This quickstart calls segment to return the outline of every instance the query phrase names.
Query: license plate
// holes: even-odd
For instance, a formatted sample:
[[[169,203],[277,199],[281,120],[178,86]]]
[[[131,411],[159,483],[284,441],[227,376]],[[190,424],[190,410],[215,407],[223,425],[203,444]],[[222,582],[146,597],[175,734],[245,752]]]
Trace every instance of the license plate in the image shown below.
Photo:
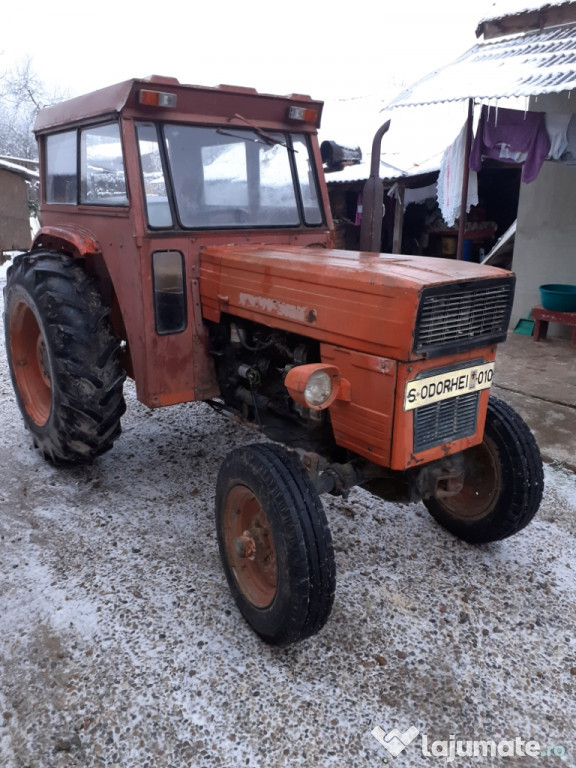
[[[457,396],[490,388],[493,379],[495,362],[477,365],[407,382],[405,391],[404,406],[405,411],[411,410]]]

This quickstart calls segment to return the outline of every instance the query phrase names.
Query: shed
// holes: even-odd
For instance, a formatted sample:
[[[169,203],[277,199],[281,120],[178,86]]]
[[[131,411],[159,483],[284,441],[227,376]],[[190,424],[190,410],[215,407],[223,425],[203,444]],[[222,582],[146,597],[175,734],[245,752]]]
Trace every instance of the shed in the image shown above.
[[[567,0],[543,4],[526,0],[505,0],[494,4],[493,11],[480,22],[476,31],[480,41],[452,63],[428,75],[401,93],[389,103],[388,108],[425,105],[454,101],[467,101],[469,105],[468,129],[471,137],[473,123],[482,105],[491,107],[495,120],[499,109],[508,107],[510,98],[516,98],[515,110],[543,115],[551,142],[550,149],[534,180],[520,185],[513,268],[517,276],[517,288],[512,323],[526,316],[532,307],[540,303],[539,285],[546,283],[576,283],[576,260],[574,249],[576,222],[573,201],[576,197],[576,144],[572,153],[572,138],[576,139],[576,2]]]
[[[380,166],[380,177],[384,190],[384,212],[382,224],[381,251],[395,253],[418,253],[418,244],[408,244],[411,238],[410,214],[405,219],[405,206],[412,202],[423,202],[428,199],[435,199],[438,168],[411,173],[403,172],[382,162]],[[360,224],[362,216],[363,191],[369,175],[369,164],[364,163],[356,167],[346,169],[342,172],[326,175],[329,196],[335,227],[336,247],[351,250],[358,250],[360,246]]]
[[[414,121],[414,110],[408,109],[393,113],[389,132],[383,136],[378,173],[383,186],[385,214],[382,223],[380,251],[416,255],[456,257],[459,223],[444,219],[439,199],[439,182],[446,188],[445,180],[450,174],[441,175],[441,167],[446,150],[460,132],[466,115],[466,104],[442,104],[422,109]],[[470,214],[465,224],[465,258],[476,261],[489,252],[516,219],[520,179],[520,171],[516,168],[487,167],[478,176],[478,188],[483,205],[477,205],[475,195],[470,197]],[[365,184],[370,174],[372,154],[367,152],[362,162],[335,172],[326,171],[326,178],[336,230],[337,247],[355,250],[362,249],[360,241],[360,207]],[[364,136],[364,148],[368,142]]]
[[[30,213],[29,208],[29,184],[38,180],[38,171],[30,167],[30,161],[20,161],[14,158],[0,158],[0,254],[5,251],[29,249],[31,242]]]

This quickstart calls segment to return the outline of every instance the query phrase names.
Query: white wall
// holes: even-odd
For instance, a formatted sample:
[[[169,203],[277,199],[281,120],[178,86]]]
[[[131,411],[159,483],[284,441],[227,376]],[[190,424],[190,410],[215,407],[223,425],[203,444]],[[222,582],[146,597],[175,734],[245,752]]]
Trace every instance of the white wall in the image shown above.
[[[517,276],[516,295],[512,319],[512,328],[518,320],[527,316],[532,307],[541,303],[539,286],[548,283],[565,283],[576,284],[576,167],[546,161],[536,180],[529,184],[521,183],[518,216],[518,226],[514,250],[513,269]],[[568,93],[541,96],[530,104],[530,110],[553,112],[576,112],[576,93],[572,92],[570,99]],[[552,323],[548,335],[569,336],[569,332]]]

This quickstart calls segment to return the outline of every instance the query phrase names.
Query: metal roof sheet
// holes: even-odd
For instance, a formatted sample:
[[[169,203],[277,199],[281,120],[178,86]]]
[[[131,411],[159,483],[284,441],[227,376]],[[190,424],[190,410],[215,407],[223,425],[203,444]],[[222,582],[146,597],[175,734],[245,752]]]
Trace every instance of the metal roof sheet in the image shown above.
[[[490,99],[530,96],[566,91],[576,88],[576,23],[574,23],[480,42],[467,51],[452,63],[426,76],[401,93],[388,104],[388,108],[402,106],[413,106],[463,100],[471,98]]]
[[[385,184],[392,184],[400,179],[411,180],[415,180],[419,177],[427,177],[429,174],[438,173],[440,168],[440,161],[436,163],[432,162],[424,167],[415,166],[408,171],[403,171],[392,166],[383,160],[380,164],[379,173],[380,180]],[[338,184],[365,183],[370,175],[370,161],[366,160],[358,165],[347,167],[340,171],[335,172],[325,173],[325,179],[328,184]]]

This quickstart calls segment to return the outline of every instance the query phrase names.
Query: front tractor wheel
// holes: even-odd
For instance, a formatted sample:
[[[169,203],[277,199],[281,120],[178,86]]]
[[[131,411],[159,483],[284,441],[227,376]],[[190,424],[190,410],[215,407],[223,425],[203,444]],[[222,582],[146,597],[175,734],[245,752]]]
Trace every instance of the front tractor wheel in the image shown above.
[[[323,507],[315,488],[299,463],[290,453],[276,445],[256,444],[234,450],[225,458],[218,477],[216,493],[216,523],[220,553],[226,577],[239,610],[253,630],[268,643],[282,646],[302,640],[318,632],[328,619],[333,603],[335,587],[335,565],[331,538]]]
[[[112,333],[108,320],[109,310],[104,304],[93,282],[78,263],[68,256],[50,252],[36,252],[17,257],[8,272],[4,293],[6,346],[10,370],[18,404],[36,445],[47,459],[57,464],[69,464],[92,459],[110,448],[120,432],[120,419],[125,409],[122,389],[125,376],[120,359],[119,342]]]
[[[529,428],[517,413],[504,402],[491,395],[489,402],[483,443],[462,453],[464,468],[464,486],[455,496],[431,497],[424,502],[432,516],[444,527],[458,537],[470,543],[484,543],[504,539],[523,529],[531,520],[538,510],[543,492],[543,467],[538,447]]]

